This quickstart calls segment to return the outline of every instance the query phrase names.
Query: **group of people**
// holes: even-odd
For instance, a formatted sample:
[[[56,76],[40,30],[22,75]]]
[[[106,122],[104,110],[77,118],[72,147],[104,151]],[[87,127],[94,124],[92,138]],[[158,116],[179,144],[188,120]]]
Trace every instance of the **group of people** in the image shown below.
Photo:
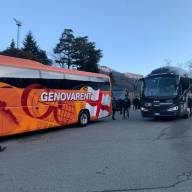
[[[127,97],[126,95],[124,99],[118,99],[118,100],[114,97],[113,96],[112,105],[112,119],[115,120],[115,115],[118,110],[119,112],[119,113],[123,115],[123,118],[129,118],[129,111],[131,106],[131,102],[129,98],[128,99],[128,95]],[[136,110],[140,108],[140,100],[138,98],[134,98],[133,101],[133,109]]]

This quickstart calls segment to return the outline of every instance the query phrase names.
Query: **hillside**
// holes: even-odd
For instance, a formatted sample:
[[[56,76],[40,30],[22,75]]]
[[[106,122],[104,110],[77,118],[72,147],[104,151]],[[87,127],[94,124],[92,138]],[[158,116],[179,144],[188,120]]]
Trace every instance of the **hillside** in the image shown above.
[[[112,69],[108,68],[104,66],[103,65],[100,69],[101,73],[103,73],[107,74],[111,77],[112,87],[113,92],[116,97],[123,97],[125,93],[125,90],[128,90],[130,96],[131,94],[132,96],[139,93],[141,82],[140,84],[139,79],[143,77],[142,75],[135,74],[127,72],[126,73],[122,73],[115,71]]]
[[[136,80],[137,79],[130,78],[124,75],[126,74],[118,72],[113,71],[113,72],[110,73],[111,81],[112,81],[112,85],[113,89],[128,89],[129,91],[133,91],[134,89],[135,84]]]

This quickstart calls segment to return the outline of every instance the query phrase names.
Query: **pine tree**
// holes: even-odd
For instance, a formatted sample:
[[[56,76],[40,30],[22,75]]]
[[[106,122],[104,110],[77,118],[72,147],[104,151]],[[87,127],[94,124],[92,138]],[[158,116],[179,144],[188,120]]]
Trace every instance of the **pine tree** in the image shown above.
[[[65,29],[60,38],[59,41],[54,50],[55,56],[58,59],[54,60],[62,66],[60,67],[65,67],[66,65],[69,69],[71,66],[75,66],[77,69],[85,71],[98,72],[98,63],[100,59],[102,56],[102,52],[100,49],[96,49],[95,43],[93,42],[89,42],[87,36],[83,37],[79,37],[75,38],[71,29]]]
[[[74,57],[75,62],[78,67],[78,69],[83,71],[98,72],[98,63],[101,57],[102,57],[102,53],[100,49],[96,49],[95,44],[94,42],[89,42],[87,36],[83,37],[81,37],[75,38],[74,48],[75,52]]]
[[[15,47],[15,43],[13,39],[12,40],[10,46],[6,49],[4,51],[0,52],[1,55],[5,55],[10,56],[27,59],[34,60],[42,63],[43,64],[48,65],[52,65],[52,62],[48,57],[45,51],[39,48],[39,47],[37,44],[37,43],[32,34],[32,32],[29,32],[26,36],[24,41],[23,44],[23,48],[21,49],[16,49]]]
[[[38,44],[37,43],[32,34],[32,32],[29,32],[26,36],[24,42],[23,41],[23,46],[22,50],[28,55],[30,56],[29,60],[30,59],[43,63],[42,64],[48,65],[52,65],[52,61],[47,57],[46,51],[43,50],[39,48]]]
[[[9,48],[11,49],[15,49],[16,47],[15,46],[15,42],[13,38],[12,40]]]
[[[47,65],[52,65],[52,60],[48,58],[46,51],[39,49],[37,55],[37,60],[41,63]]]
[[[37,53],[39,48],[36,41],[33,36],[31,30],[26,36],[23,43],[23,47],[22,50],[26,52],[30,52],[34,55],[34,59],[37,55]]]
[[[18,50],[15,46],[15,42],[14,39],[12,39],[10,44],[9,47],[1,52],[0,51],[0,55],[3,55],[15,57],[19,57],[23,58],[23,53],[19,48]]]
[[[73,47],[74,39],[73,30],[69,29],[64,29],[64,31],[61,36],[59,40],[59,42],[54,49],[54,53],[56,54],[56,63],[58,63],[62,66],[60,67],[65,67],[69,68],[74,64],[73,60],[73,56],[74,52]]]

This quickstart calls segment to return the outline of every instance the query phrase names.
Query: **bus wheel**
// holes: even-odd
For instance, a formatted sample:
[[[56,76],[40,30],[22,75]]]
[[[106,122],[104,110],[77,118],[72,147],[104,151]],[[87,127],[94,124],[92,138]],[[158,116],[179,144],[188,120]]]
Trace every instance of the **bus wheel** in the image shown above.
[[[78,121],[79,125],[82,127],[86,126],[88,124],[89,120],[89,115],[87,111],[86,110],[82,110],[79,114]]]

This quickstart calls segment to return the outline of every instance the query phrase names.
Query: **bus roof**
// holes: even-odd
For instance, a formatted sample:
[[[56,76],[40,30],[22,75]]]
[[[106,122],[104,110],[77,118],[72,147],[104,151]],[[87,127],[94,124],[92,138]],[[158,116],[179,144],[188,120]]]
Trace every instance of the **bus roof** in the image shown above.
[[[168,66],[164,67],[158,68],[154,70],[148,75],[146,76],[148,77],[158,75],[162,75],[166,74],[177,75],[186,77],[188,76],[188,72],[178,67]]]
[[[103,74],[97,73],[87,72],[75,70],[67,69],[51,66],[43,65],[43,64],[32,60],[26,59],[24,59],[13,57],[8,56],[0,55],[0,65],[6,65],[18,67],[34,69],[41,70],[51,71],[58,72],[62,72],[68,74],[73,74],[85,76],[93,76],[103,78],[109,78],[109,76]]]

